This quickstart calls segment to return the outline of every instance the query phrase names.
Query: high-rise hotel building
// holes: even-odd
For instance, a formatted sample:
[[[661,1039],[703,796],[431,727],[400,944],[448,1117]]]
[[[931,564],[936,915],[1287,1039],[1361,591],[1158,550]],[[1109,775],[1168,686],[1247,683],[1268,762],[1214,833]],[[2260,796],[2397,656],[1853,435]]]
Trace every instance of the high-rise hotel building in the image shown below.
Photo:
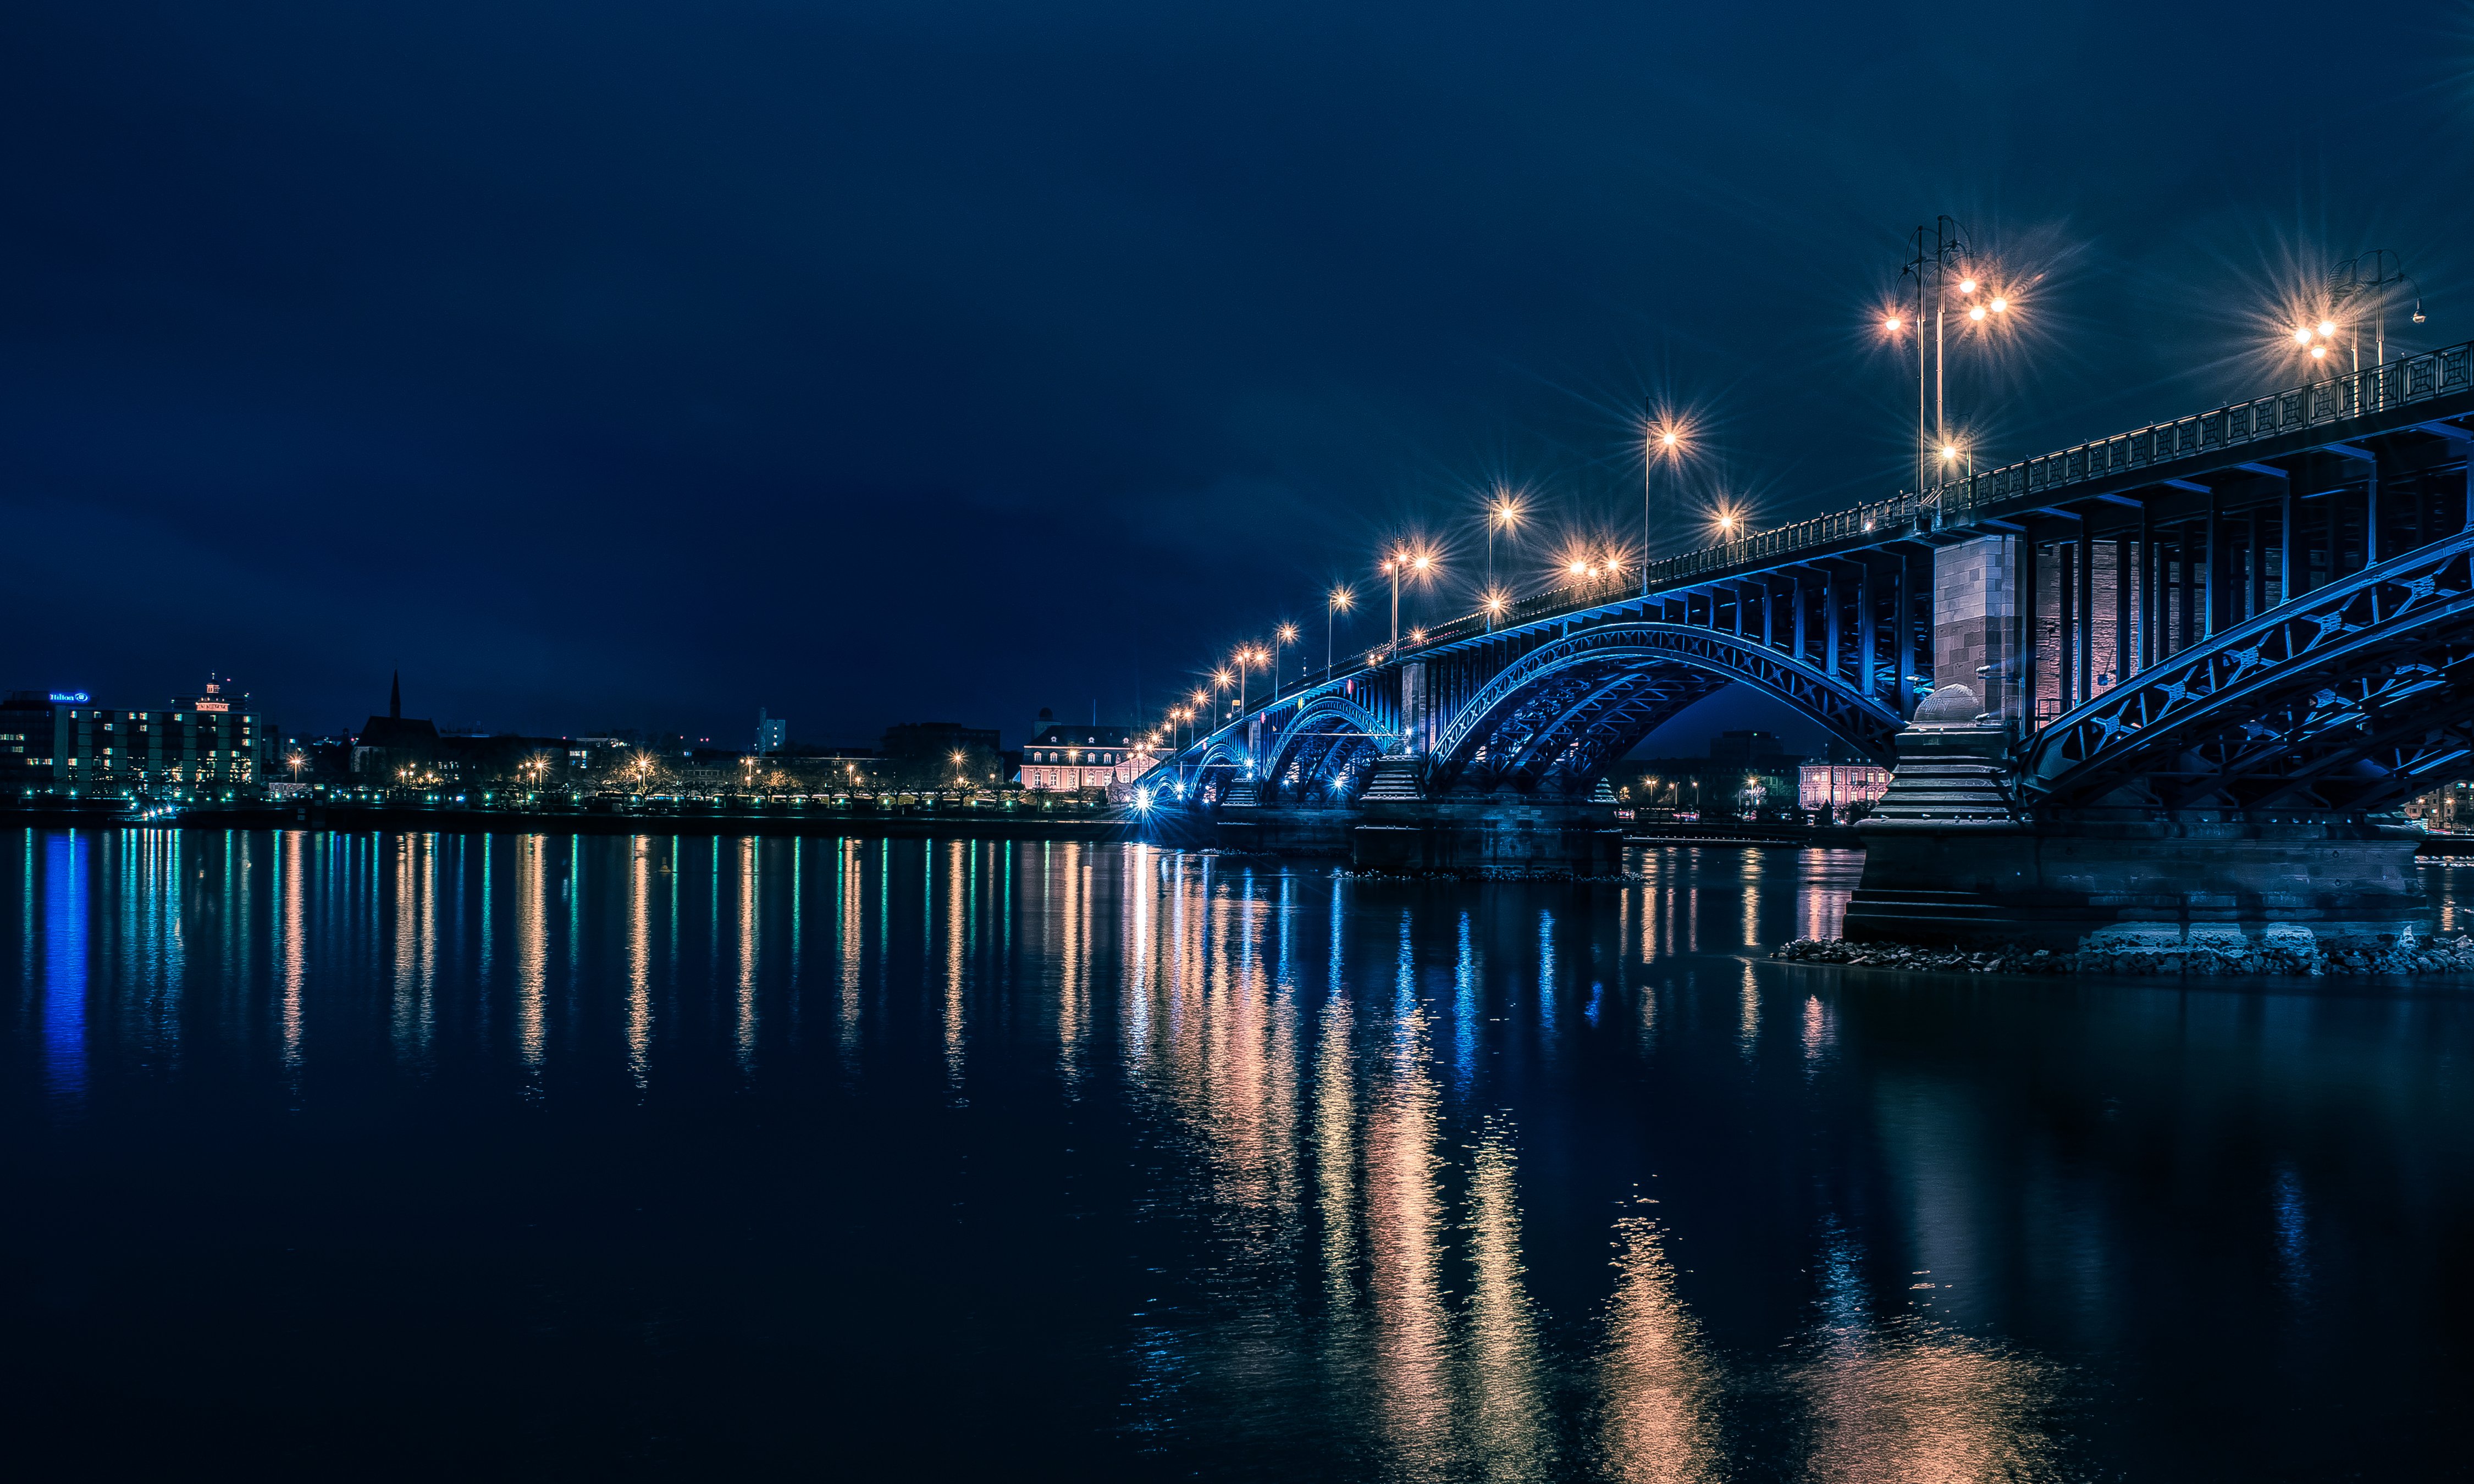
[[[211,681],[201,695],[177,697],[163,709],[134,710],[96,706],[82,692],[17,691],[0,703],[0,790],[18,793],[115,792],[133,788],[198,789],[255,785],[272,778],[277,742],[272,724],[250,708],[248,696],[230,694]]]

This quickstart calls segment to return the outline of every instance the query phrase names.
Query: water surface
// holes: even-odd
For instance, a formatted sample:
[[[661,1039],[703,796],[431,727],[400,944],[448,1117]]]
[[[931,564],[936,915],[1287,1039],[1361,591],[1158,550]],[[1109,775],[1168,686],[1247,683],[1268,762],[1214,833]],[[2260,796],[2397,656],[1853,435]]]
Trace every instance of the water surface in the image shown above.
[[[2452,989],[1946,980],[1762,962],[1758,945],[1833,931],[1861,857],[1820,852],[1643,851],[1643,885],[1391,886],[1131,847],[941,842],[23,830],[0,837],[0,1407],[24,1468],[289,1466],[329,1473],[680,1475],[740,1470],[1104,1478],[1567,1479],[2370,1478],[2461,1474],[2474,1210],[2473,1016]],[[2454,877],[2431,871],[2456,928]]]

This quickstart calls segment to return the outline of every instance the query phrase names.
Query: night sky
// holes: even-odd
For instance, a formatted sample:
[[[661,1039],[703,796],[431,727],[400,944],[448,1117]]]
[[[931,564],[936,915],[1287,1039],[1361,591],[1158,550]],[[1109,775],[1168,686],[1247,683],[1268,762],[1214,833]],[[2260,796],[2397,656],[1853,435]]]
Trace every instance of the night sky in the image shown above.
[[[1284,616],[1322,651],[1322,592],[1413,528],[1448,546],[1452,579],[1410,611],[1460,612],[1486,562],[1477,501],[1498,483],[1525,489],[1538,519],[1499,562],[1525,581],[1570,537],[1640,539],[1640,409],[1659,397],[1694,414],[1699,451],[1658,538],[1682,546],[1720,497],[1765,525],[1896,491],[1910,466],[1915,382],[1877,331],[1910,228],[1943,211],[1961,219],[2019,300],[2007,341],[1953,347],[1952,410],[1987,466],[2301,379],[2278,332],[2295,296],[2335,259],[2390,246],[2421,284],[2429,321],[2391,329],[2409,350],[2474,338],[2466,241],[2474,197],[2474,14],[2461,4],[2352,13],[2306,6],[1004,5],[123,5],[22,1],[0,11],[0,497],[8,529],[6,686],[81,687],[112,704],[151,705],[223,671],[296,732],[343,728],[378,709],[400,665],[409,714],[534,732],[671,728],[742,744],[762,705],[810,742],[870,741],[888,722],[935,717],[1022,733],[1037,707],[1128,718]],[[1722,696],[1651,741],[1657,751],[1777,713]],[[1379,636],[1379,600],[1340,643]]]

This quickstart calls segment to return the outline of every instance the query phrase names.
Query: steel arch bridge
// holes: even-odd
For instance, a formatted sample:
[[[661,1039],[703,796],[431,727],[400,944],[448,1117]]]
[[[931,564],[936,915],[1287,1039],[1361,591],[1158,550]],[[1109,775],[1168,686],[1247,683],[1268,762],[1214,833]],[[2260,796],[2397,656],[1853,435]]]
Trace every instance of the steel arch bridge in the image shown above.
[[[1935,684],[1967,683],[2008,736],[2021,798],[2041,808],[2139,800],[2166,807],[2378,809],[2474,769],[2474,345],[2462,345],[2077,445],[1918,494],[1903,494],[1654,563],[1637,584],[1567,586],[1452,622],[1295,682],[1198,737],[1170,761],[1220,801],[1247,784],[1263,802],[1346,801],[1361,790],[1375,759],[1407,760],[1427,789],[1570,798],[1682,708],[1733,682],[1772,695],[1867,758],[1893,763],[1895,736]]]

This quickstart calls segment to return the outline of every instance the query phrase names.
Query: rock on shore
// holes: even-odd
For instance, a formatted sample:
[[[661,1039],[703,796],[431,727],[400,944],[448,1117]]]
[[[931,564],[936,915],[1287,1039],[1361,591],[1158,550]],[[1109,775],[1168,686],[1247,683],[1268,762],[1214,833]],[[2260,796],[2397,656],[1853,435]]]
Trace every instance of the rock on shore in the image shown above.
[[[1771,959],[1919,970],[1992,973],[2207,976],[2474,973],[2474,936],[2406,941],[2379,947],[2341,945],[2331,951],[2305,940],[2245,941],[2238,945],[2185,944],[2165,947],[2063,951],[2016,945],[1971,951],[1955,947],[1939,950],[1905,945],[1798,939],[1773,949]]]

